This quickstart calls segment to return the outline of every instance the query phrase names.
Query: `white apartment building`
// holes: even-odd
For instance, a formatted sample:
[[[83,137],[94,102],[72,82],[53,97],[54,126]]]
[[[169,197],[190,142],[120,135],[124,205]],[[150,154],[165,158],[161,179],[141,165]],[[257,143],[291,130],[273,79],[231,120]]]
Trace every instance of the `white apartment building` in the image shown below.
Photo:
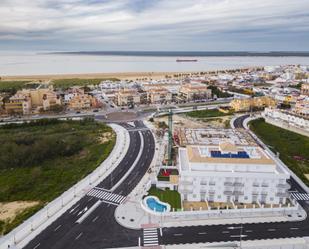
[[[276,165],[275,161],[263,150],[259,147],[255,146],[235,145],[228,140],[217,145],[195,146],[190,145],[185,148],[179,148],[179,181],[178,190],[180,193],[183,201],[196,202],[202,201],[215,202],[231,202],[249,204],[249,203],[272,204],[285,204],[288,196],[287,191],[289,187],[286,181],[289,177],[288,172]]]
[[[295,112],[279,110],[280,109],[269,108],[265,108],[264,112],[262,114],[266,121],[267,122],[280,127],[283,128],[288,129],[293,131],[304,135],[309,136],[309,117],[305,115],[299,115]],[[297,111],[299,112],[301,111],[298,106]]]

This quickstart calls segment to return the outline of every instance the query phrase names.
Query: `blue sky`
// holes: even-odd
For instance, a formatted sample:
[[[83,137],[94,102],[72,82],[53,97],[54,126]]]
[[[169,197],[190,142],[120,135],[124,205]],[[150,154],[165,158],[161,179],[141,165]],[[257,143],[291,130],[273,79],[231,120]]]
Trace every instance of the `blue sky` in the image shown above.
[[[53,50],[57,51],[96,50],[182,50],[223,51],[309,51],[309,0],[185,0],[28,0],[0,0],[0,50]]]

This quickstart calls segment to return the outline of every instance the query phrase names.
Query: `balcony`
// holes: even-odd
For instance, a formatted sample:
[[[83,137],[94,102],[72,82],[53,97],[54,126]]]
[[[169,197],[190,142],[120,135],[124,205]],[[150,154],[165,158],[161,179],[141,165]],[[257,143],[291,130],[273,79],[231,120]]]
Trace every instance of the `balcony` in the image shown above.
[[[233,191],[233,195],[239,196],[240,195],[244,195],[244,192],[242,191]]]
[[[224,193],[226,195],[232,195],[233,193],[233,191],[229,190],[225,190]]]
[[[262,183],[261,187],[269,187],[269,184],[265,183]]]
[[[254,196],[256,196],[260,194],[256,191],[253,191],[252,194]]]
[[[260,186],[259,183],[253,183],[252,186],[255,187],[259,187]]]
[[[208,192],[210,195],[214,195],[215,194],[215,190],[209,190]]]
[[[205,181],[201,181],[200,185],[207,185],[207,182]]]
[[[264,196],[268,195],[268,192],[264,191],[263,192],[262,190],[261,195]]]
[[[276,195],[278,197],[285,198],[283,197],[288,197],[288,193],[282,192],[277,192]]]
[[[224,182],[224,186],[233,186],[233,182]]]
[[[290,188],[290,185],[287,183],[282,183],[284,184],[280,183],[276,185],[277,188],[281,188],[288,189]]]
[[[234,185],[236,187],[243,187],[244,185],[244,183],[238,182],[234,182],[233,186]]]
[[[214,182],[209,182],[209,185],[212,186],[216,185],[216,183]]]

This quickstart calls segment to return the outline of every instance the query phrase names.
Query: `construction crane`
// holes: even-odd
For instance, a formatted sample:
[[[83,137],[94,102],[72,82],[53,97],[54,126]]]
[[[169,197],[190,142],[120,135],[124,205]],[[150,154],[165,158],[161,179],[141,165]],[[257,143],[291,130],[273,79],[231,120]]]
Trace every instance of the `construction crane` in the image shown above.
[[[172,128],[173,122],[173,113],[171,109],[170,108],[168,115],[168,162],[169,166],[171,166],[173,162],[172,155],[173,140],[172,136],[173,136]]]

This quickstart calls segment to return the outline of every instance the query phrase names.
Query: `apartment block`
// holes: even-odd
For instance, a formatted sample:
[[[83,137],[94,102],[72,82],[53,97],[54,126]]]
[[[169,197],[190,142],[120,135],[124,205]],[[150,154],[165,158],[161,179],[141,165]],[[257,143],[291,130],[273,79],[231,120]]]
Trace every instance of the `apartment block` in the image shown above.
[[[179,96],[185,100],[188,101],[200,100],[205,99],[210,99],[212,93],[210,89],[209,90],[205,84],[191,83],[193,84],[188,83],[190,84],[185,84],[180,87],[179,92]]]
[[[125,106],[139,104],[141,103],[141,94],[135,89],[120,89],[116,94],[116,101],[118,106]]]
[[[266,107],[272,107],[276,106],[276,102],[275,100],[271,98],[266,96],[262,96],[262,97],[249,98],[241,99],[235,99],[230,102],[230,105],[236,112],[241,111],[250,111],[251,109],[258,108],[258,109]]]
[[[229,141],[224,141],[217,145],[197,146],[192,145],[179,149],[179,177],[180,175],[178,190],[181,193],[182,201],[197,202],[205,201],[212,202],[229,202],[249,204],[253,203],[266,204],[285,204],[287,199],[289,186],[286,181],[289,177],[288,173],[276,165],[275,161],[263,150],[259,147],[253,146],[236,145]]]

